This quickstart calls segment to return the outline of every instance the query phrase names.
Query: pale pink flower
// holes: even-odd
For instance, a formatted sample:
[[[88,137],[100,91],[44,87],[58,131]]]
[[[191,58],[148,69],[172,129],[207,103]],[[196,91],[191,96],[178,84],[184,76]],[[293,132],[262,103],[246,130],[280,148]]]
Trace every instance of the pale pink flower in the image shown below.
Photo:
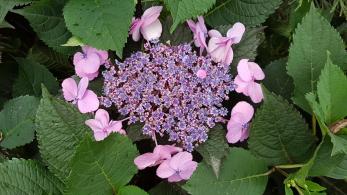
[[[243,95],[249,96],[254,103],[258,103],[262,101],[263,97],[263,94],[262,89],[260,84],[254,81],[264,80],[265,76],[265,75],[259,65],[253,62],[249,62],[248,59],[242,59],[238,64],[237,68],[238,74],[235,78],[234,82],[236,85],[236,92],[241,93],[245,94]]]
[[[97,95],[92,91],[87,89],[89,84],[89,82],[88,78],[84,77],[80,80],[80,81],[78,85],[74,79],[70,78],[65,79],[62,83],[62,87],[63,95],[66,101],[72,102],[73,104],[77,104],[78,108],[81,113],[85,113],[92,112],[97,110],[99,106],[99,101]]]
[[[204,19],[202,16],[198,16],[198,22],[196,23],[195,24],[193,20],[187,20],[187,23],[194,35],[194,42],[195,46],[200,48],[200,56],[206,47],[207,49],[206,39],[208,35],[207,33],[207,29],[205,25]]]
[[[166,160],[163,162],[161,164],[158,168],[156,172],[158,177],[163,178],[168,178],[169,183],[170,182],[178,182],[182,180],[188,180],[196,169],[197,167],[197,162],[193,161],[192,158],[192,154],[188,152],[179,152],[170,159]]]
[[[219,62],[229,65],[232,62],[233,58],[233,51],[231,47],[234,44],[236,44],[240,42],[243,35],[245,31],[245,26],[241,23],[235,23],[232,28],[230,28],[227,32],[227,36],[225,37],[222,36],[221,33],[216,30],[210,30],[208,34],[211,37],[208,44],[208,51],[214,61],[218,63]]]
[[[155,166],[161,163],[165,160],[170,159],[172,154],[175,154],[182,151],[182,148],[177,147],[170,145],[157,145],[154,150],[153,153],[146,153],[139,156],[134,159],[134,162],[137,167],[141,170],[146,168]]]
[[[108,52],[106,51],[98,50],[89,46],[82,46],[82,52],[76,52],[73,59],[73,63],[75,67],[75,71],[78,76],[82,78],[82,77],[86,77],[90,80],[92,80],[98,76],[98,71],[100,66],[105,63],[108,58]]]
[[[254,109],[253,108],[249,103],[242,101],[236,104],[233,108],[231,113],[231,117],[229,121],[228,122],[227,127],[228,131],[226,137],[229,143],[235,143],[239,141],[243,141],[248,138],[249,134],[249,123],[252,118],[254,113]]]
[[[146,10],[143,14],[141,18],[140,18],[135,19],[134,17],[131,25],[129,34],[131,34],[134,41],[139,41],[140,37],[140,32],[146,40],[149,41],[158,39],[161,35],[162,31],[162,26],[159,19],[160,13],[162,10],[162,6],[155,6]]]
[[[93,131],[95,140],[98,141],[104,140],[107,136],[114,132],[120,133],[120,134],[124,135],[126,134],[125,130],[122,129],[122,121],[116,121],[110,120],[109,115],[107,111],[103,109],[98,109],[100,110],[97,110],[95,115],[95,119],[90,119],[85,121],[85,124],[90,127]]]

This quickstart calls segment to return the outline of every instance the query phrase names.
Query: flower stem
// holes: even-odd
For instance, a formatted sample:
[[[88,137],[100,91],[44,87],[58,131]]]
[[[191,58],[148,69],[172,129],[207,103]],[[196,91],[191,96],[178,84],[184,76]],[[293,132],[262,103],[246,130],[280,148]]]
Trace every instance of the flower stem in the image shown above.
[[[304,164],[288,164],[286,165],[278,165],[274,167],[276,168],[283,169],[287,169],[300,168],[304,166]]]
[[[157,145],[158,145],[156,137],[156,134],[155,131],[152,137],[152,138],[154,141],[157,147]]]

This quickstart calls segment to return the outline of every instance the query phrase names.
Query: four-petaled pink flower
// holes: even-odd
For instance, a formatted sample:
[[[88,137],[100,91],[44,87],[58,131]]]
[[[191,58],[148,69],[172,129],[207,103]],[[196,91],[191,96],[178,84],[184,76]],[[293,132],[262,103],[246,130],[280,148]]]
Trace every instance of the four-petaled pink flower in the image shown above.
[[[76,52],[73,58],[73,63],[75,67],[75,71],[78,76],[82,78],[82,77],[86,77],[90,80],[92,80],[98,76],[98,72],[100,65],[104,64],[108,58],[108,52],[106,51],[98,50],[89,46],[82,46],[82,49],[83,53],[81,52]]]
[[[254,109],[253,108],[249,103],[242,101],[236,104],[233,108],[231,113],[231,117],[229,121],[228,122],[227,127],[228,131],[226,137],[229,143],[235,143],[239,141],[243,141],[248,138],[249,134],[249,122],[252,118],[254,113]]]
[[[122,121],[114,121],[110,120],[109,115],[107,111],[103,109],[98,109],[95,115],[95,119],[90,119],[86,121],[85,122],[86,125],[90,127],[93,131],[95,140],[100,141],[104,139],[113,132],[117,132],[124,135],[126,134],[125,130],[122,129]]]
[[[87,77],[83,77],[80,81],[78,85],[74,79],[70,78],[65,79],[62,83],[62,87],[63,95],[66,101],[72,102],[73,104],[77,104],[78,108],[81,113],[85,113],[92,112],[97,110],[99,106],[99,101],[97,95],[92,91],[87,89],[89,82],[88,78]]]
[[[235,44],[239,43],[245,31],[245,26],[241,23],[235,23],[232,28],[230,28],[227,32],[227,36],[225,37],[222,36],[221,33],[216,30],[210,30],[208,34],[211,37],[208,44],[208,51],[212,58],[215,62],[220,62],[227,65],[231,64],[231,63],[233,59],[233,51],[231,47],[234,43]]]
[[[188,180],[191,176],[197,167],[197,162],[193,161],[192,158],[192,154],[188,152],[179,152],[171,158],[161,163],[156,172],[159,177],[162,178],[168,178],[169,183],[170,182],[177,182],[183,180]]]
[[[152,167],[157,165],[161,163],[165,160],[170,159],[172,155],[182,151],[182,148],[177,147],[170,145],[157,145],[154,150],[153,153],[146,153],[139,156],[134,159],[134,162],[135,164],[138,168],[140,170],[144,169],[148,167]]]
[[[255,82],[257,80],[262,80],[265,78],[265,74],[259,66],[259,65],[253,62],[249,62],[248,59],[241,59],[237,67],[238,74],[235,78],[234,82],[236,85],[236,92],[241,93],[242,93],[247,96],[249,96],[254,103],[258,103],[262,101],[263,97],[263,94],[262,89],[260,84]]]
[[[134,17],[131,25],[129,34],[131,34],[134,41],[138,41],[140,38],[140,32],[147,41],[155,40],[159,38],[161,36],[162,30],[162,26],[159,19],[160,13],[162,9],[162,6],[155,6],[146,10],[143,14],[141,18],[140,18],[135,19]]]
[[[194,35],[194,42],[195,46],[200,48],[200,56],[206,47],[207,49],[206,39],[208,35],[207,33],[207,29],[205,25],[204,19],[202,16],[198,16],[198,22],[196,23],[195,24],[193,20],[187,20],[187,23]]]

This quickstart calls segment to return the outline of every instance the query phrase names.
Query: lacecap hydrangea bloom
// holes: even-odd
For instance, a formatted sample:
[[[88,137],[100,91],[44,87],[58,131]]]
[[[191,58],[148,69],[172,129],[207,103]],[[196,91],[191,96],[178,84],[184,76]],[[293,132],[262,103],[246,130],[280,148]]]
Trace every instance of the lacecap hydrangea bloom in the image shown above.
[[[110,66],[107,70],[103,72],[104,80],[104,84],[102,102],[103,106],[110,107],[113,103],[122,115],[129,115],[129,124],[134,123],[138,121],[144,123],[142,130],[144,134],[152,136],[156,134],[162,136],[167,134],[170,141],[175,141],[187,151],[192,151],[195,145],[203,142],[207,140],[209,129],[214,127],[219,118],[228,115],[228,110],[222,106],[223,100],[228,100],[228,94],[234,90],[234,84],[231,76],[229,72],[229,65],[213,62],[209,56],[199,56],[192,49],[190,44],[183,44],[176,46],[171,46],[159,43],[155,44],[146,43],[144,52],[137,52],[132,55],[123,62],[116,62],[116,66]],[[202,70],[206,74],[203,77],[199,76]]]

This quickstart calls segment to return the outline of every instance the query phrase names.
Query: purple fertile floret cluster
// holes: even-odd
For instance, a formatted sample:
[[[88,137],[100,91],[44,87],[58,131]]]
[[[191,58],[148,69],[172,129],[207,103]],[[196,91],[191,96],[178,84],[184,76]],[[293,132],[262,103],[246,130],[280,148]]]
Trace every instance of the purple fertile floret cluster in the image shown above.
[[[123,63],[116,61],[116,65],[108,65],[107,70],[103,72],[104,82],[103,91],[104,95],[101,99],[102,104],[107,107],[115,105],[120,113],[125,116],[129,116],[129,124],[139,121],[145,124],[142,130],[144,134],[152,136],[157,135],[163,136],[167,133],[170,141],[176,142],[188,151],[192,151],[197,144],[207,141],[209,129],[214,127],[216,122],[221,122],[217,119],[227,115],[228,110],[222,106],[223,100],[228,100],[228,94],[234,90],[234,84],[229,72],[229,66],[213,62],[209,56],[198,56],[189,44],[183,44],[176,46],[171,46],[160,43],[156,44],[145,43],[145,52],[136,52],[126,59]],[[207,72],[207,78],[199,78],[196,74],[198,70],[203,70]]]

